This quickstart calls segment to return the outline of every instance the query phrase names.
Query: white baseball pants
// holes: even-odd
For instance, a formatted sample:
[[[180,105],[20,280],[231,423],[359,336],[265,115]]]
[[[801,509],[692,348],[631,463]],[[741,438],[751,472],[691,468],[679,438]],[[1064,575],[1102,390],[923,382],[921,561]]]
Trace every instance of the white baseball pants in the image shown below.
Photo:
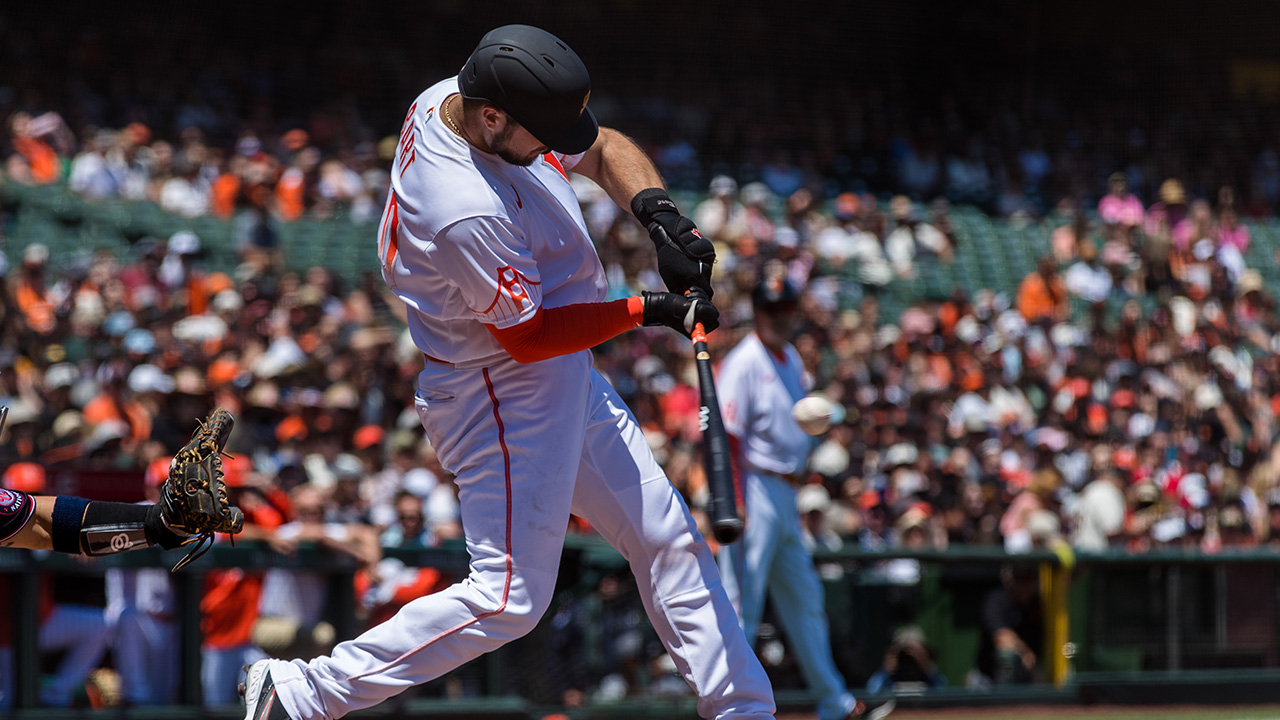
[[[743,539],[738,543],[721,549],[720,558],[725,588],[735,608],[739,610],[745,635],[754,642],[763,614],[767,594],[810,690],[819,699],[818,720],[837,720],[846,716],[856,704],[833,660],[822,586],[809,551],[802,543],[799,515],[796,506],[797,492],[787,481],[776,475],[749,471],[743,474],[746,517]]]
[[[589,351],[522,366],[509,359],[485,368],[461,369],[430,362],[419,377],[418,413],[444,467],[455,473],[470,560],[470,576],[444,591],[412,601],[391,619],[313,661],[273,661],[270,668],[282,705],[295,720],[335,719],[355,710],[373,706],[413,685],[429,681],[532,630],[550,604],[570,512],[585,518],[628,558],[649,617],[683,677],[699,695],[698,712],[706,718],[772,719],[775,709],[769,681],[739,627],[737,617],[723,589],[713,555],[697,531],[687,508],[654,460],[637,422],[610,385],[592,367]]]

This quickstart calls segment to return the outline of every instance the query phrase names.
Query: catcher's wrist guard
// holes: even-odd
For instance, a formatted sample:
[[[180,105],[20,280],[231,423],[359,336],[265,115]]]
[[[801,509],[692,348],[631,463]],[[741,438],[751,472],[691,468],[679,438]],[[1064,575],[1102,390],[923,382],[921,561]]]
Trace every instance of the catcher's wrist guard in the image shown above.
[[[82,498],[59,496],[55,502],[51,526],[51,538],[55,551],[93,556],[108,555],[158,545],[172,550],[188,540],[169,529],[163,522],[159,506],[148,506],[111,502],[88,501]]]

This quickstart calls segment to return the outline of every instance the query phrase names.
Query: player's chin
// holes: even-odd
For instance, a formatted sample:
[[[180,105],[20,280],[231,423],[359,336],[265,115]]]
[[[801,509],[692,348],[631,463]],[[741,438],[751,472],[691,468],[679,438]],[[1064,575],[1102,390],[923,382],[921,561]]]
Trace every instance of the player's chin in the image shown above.
[[[502,152],[498,155],[508,163],[513,165],[525,167],[531,166],[540,155],[534,154],[522,157],[509,152]]]

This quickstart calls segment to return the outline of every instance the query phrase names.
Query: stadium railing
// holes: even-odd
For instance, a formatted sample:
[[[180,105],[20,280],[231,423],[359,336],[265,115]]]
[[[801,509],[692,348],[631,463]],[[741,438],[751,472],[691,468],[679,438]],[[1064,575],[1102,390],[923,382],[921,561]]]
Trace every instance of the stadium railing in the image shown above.
[[[923,706],[1082,702],[1280,702],[1280,552],[1266,549],[1205,554],[1173,552],[1071,556],[1047,551],[1011,556],[996,548],[954,547],[947,550],[866,552],[851,548],[816,551],[815,562],[823,579],[834,658],[851,687],[861,687],[878,668],[898,628],[918,627],[948,684],[936,690],[904,685],[895,691],[902,703]],[[642,707],[646,717],[693,717],[693,699],[675,691],[655,660],[660,650],[622,557],[596,536],[568,537],[558,587],[550,610],[531,634],[466,665],[421,691],[408,691],[396,709],[403,717],[480,714],[531,717],[562,710],[566,690],[592,691],[603,675],[630,660],[632,691],[620,701],[588,700],[582,711],[591,717],[633,716]],[[193,712],[201,706],[199,606],[205,573],[214,568],[318,570],[331,576],[326,616],[336,628],[338,640],[355,636],[363,627],[353,587],[354,565],[310,547],[286,558],[252,543],[216,548],[205,558],[173,576],[182,642],[181,704]],[[975,684],[974,670],[983,641],[983,607],[987,596],[1002,585],[1002,568],[1033,565],[1044,627],[1039,682],[1025,685]],[[99,575],[107,568],[169,567],[173,558],[151,550],[84,562],[55,554],[3,549],[0,553],[0,573],[9,576],[14,598],[15,707],[33,709],[39,682],[36,644],[41,577],[54,574]],[[780,709],[805,711],[812,703],[777,621],[768,611],[756,645],[777,690]],[[451,579],[464,577],[468,560],[463,545],[385,552],[412,567],[434,566]]]

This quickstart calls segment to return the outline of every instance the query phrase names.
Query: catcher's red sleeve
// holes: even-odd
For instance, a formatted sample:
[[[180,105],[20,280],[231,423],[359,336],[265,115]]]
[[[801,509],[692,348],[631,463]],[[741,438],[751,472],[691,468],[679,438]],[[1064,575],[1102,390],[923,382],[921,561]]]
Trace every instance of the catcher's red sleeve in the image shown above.
[[[643,297],[633,297],[605,303],[585,303],[553,308],[539,308],[535,314],[526,321],[504,328],[485,325],[502,346],[519,363],[530,363],[568,354],[593,347],[641,324],[643,319]]]

